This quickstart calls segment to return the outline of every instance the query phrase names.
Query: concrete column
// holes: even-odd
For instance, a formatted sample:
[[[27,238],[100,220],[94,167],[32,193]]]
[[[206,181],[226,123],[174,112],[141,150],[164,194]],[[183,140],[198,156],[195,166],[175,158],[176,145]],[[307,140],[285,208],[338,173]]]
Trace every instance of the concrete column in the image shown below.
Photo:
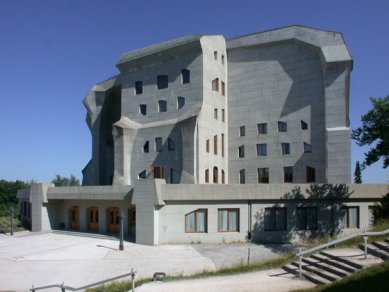
[[[54,184],[44,184],[41,183],[37,184],[33,184],[31,187],[31,194],[30,198],[31,208],[31,229],[33,232],[46,231],[50,231],[51,229],[50,221],[47,209],[47,191],[50,187],[54,187]]]

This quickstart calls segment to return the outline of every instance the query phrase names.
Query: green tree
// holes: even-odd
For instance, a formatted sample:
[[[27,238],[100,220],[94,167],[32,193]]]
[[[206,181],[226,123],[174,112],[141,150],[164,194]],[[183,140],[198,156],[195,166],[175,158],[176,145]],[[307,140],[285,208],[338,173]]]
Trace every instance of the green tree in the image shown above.
[[[371,145],[371,147],[367,153],[365,153],[365,159],[362,165],[363,169],[366,165],[368,166],[376,162],[381,158],[383,158],[383,168],[387,168],[389,165],[389,96],[382,98],[377,98],[371,97],[371,101],[373,105],[373,109],[370,110],[365,114],[361,116],[362,126],[352,131],[352,139],[356,140],[359,146]]]
[[[55,184],[56,187],[67,186],[78,186],[80,185],[80,181],[73,175],[70,175],[70,177],[61,177],[61,176],[57,174],[53,180],[52,179],[51,183]]]
[[[354,183],[359,184],[363,183],[362,182],[362,175],[359,161],[356,162],[356,163],[354,175]]]
[[[18,200],[17,199],[16,195],[18,190],[30,187],[30,185],[29,184],[18,180],[14,181],[12,181],[0,180],[0,217],[3,216],[8,216],[8,211],[10,207],[16,208]]]
[[[375,222],[382,220],[388,220],[389,218],[389,193],[388,193],[380,200],[379,204],[376,205],[376,207],[373,212]]]

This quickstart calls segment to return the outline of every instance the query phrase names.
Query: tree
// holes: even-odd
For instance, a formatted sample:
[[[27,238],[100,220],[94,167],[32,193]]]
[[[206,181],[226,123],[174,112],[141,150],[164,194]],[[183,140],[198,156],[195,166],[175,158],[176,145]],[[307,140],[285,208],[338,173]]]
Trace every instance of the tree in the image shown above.
[[[356,163],[354,175],[354,183],[359,184],[363,183],[362,182],[362,175],[359,161],[356,162]]]
[[[80,181],[73,175],[70,175],[70,177],[61,177],[61,176],[57,174],[55,178],[50,182],[54,184],[55,184],[56,187],[67,186],[78,186],[80,185]]]
[[[16,208],[17,204],[17,199],[16,195],[18,190],[21,189],[30,187],[30,185],[29,184],[18,180],[14,181],[12,181],[0,180],[0,217],[3,216],[8,216],[8,212],[9,208],[13,207]]]
[[[388,193],[384,196],[383,196],[379,203],[380,204],[377,204],[373,211],[374,219],[375,222],[389,219],[389,193]]]
[[[383,168],[387,168],[389,165],[389,96],[382,98],[377,98],[371,97],[371,101],[373,105],[373,108],[361,117],[362,126],[352,131],[352,139],[356,140],[359,146],[372,145],[372,146],[366,154],[365,152],[365,159],[362,165],[363,169],[366,165],[368,166],[376,162],[381,158],[383,158]]]

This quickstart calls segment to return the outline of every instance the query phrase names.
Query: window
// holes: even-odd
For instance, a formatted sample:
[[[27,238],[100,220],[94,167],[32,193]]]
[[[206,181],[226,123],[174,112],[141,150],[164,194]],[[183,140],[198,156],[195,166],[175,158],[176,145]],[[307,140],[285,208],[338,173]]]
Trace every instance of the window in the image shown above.
[[[225,123],[225,109],[222,109],[221,111],[222,115],[221,119],[223,123],[224,121]]]
[[[183,69],[181,73],[182,80],[182,84],[186,84],[190,83],[190,70],[186,69]]]
[[[209,183],[209,169],[206,169],[205,172],[205,183]]]
[[[215,107],[214,112],[214,119],[216,119],[217,121],[218,117],[218,111]]]
[[[303,130],[307,130],[308,129],[308,125],[305,121],[301,120],[301,129]]]
[[[219,168],[215,167],[213,169],[213,183],[216,184],[218,183],[218,169]]]
[[[287,132],[287,124],[286,122],[278,121],[278,132]]]
[[[257,171],[258,179],[258,183],[269,183],[269,168],[258,168]]]
[[[188,233],[192,233],[199,232],[197,233],[203,232],[207,232],[207,209],[199,209],[197,210],[185,215],[185,232]]]
[[[258,133],[259,134],[267,134],[267,123],[259,123],[258,125],[257,123]]]
[[[306,143],[305,141],[304,143],[304,153],[310,153],[312,152],[312,148],[311,144]]]
[[[180,172],[178,170],[171,168],[170,179],[171,184],[178,184],[180,181]]]
[[[164,171],[163,166],[152,166],[152,171],[154,175],[154,178],[163,178]]]
[[[215,135],[214,138],[214,154],[217,155],[217,135]]]
[[[219,91],[219,79],[217,78],[213,80],[212,81],[212,90],[215,91]]]
[[[315,168],[308,166],[306,168],[306,182],[309,183],[314,183],[315,181]]]
[[[282,155],[285,155],[290,154],[290,144],[288,143],[281,143],[281,149]]]
[[[221,183],[224,184],[225,184],[225,173],[223,169],[221,172],[222,177],[221,179]]]
[[[239,232],[239,209],[218,209],[218,232]]]
[[[359,207],[342,207],[340,211],[340,227],[343,228],[359,228]]]
[[[288,183],[292,183],[293,181],[293,167],[290,166],[282,168],[284,169],[284,182]]]
[[[184,107],[185,103],[185,98],[180,96],[178,97],[177,98],[177,109],[180,109]]]
[[[143,171],[138,174],[138,178],[141,179],[146,179],[146,170]]]
[[[225,62],[225,58],[223,54],[221,56],[221,62],[224,66]]]
[[[157,78],[157,89],[161,89],[168,88],[168,75],[158,75]]]
[[[170,138],[168,138],[168,150],[171,150],[169,151],[174,150],[175,150],[175,145],[174,141]]]
[[[147,113],[147,106],[144,104],[140,104],[139,108],[139,112],[143,115],[146,115]]]
[[[265,231],[285,231],[286,229],[287,222],[286,213],[286,208],[274,207],[272,208],[265,208],[265,212],[264,221]]]
[[[240,126],[239,131],[239,136],[241,137],[245,136],[245,126]]]
[[[222,96],[225,96],[225,84],[222,80],[221,82],[221,92]]]
[[[217,60],[218,56],[218,55],[217,51],[214,51],[214,60]]]
[[[155,137],[155,151],[158,152],[162,152],[163,145],[162,143],[162,139],[161,137],[157,137],[156,139]]]
[[[257,156],[267,156],[267,144],[258,144],[256,145],[257,147]]]
[[[143,82],[141,81],[136,81],[135,84],[135,94],[138,95],[143,94]]]
[[[318,230],[318,226],[317,207],[298,207],[297,210],[297,229],[300,230]]]
[[[224,156],[224,146],[225,148],[224,141],[224,134],[221,134],[221,154],[223,158]]]
[[[149,153],[149,141],[146,141],[146,142],[143,147],[143,153]]]
[[[244,145],[243,145],[239,147],[238,150],[238,157],[240,158],[244,158],[244,154],[245,156],[244,151]]]
[[[209,153],[210,149],[210,141],[208,138],[206,141],[206,152]]]
[[[159,100],[158,103],[158,111],[161,112],[166,112],[167,110],[167,101],[163,100]]]
[[[239,183],[241,184],[245,184],[245,169],[241,169],[239,172]]]

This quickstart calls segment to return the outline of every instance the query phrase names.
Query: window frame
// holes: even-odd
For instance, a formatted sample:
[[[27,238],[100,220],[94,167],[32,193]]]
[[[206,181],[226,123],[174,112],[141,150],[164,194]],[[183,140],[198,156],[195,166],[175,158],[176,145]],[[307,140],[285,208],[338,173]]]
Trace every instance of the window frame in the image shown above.
[[[153,176],[154,180],[156,178],[163,179],[164,177],[164,169],[163,165],[153,165],[151,168],[152,171],[151,171],[153,174]],[[157,177],[155,176],[156,172],[156,169],[158,169],[158,172],[159,176]]]
[[[314,167],[306,166],[306,182],[309,183],[315,183],[316,181],[316,171]]]
[[[283,132],[287,132],[288,131],[287,128],[287,122],[282,121],[278,121],[278,131],[279,133]]]
[[[342,206],[340,209],[340,222],[339,222],[341,229],[346,229],[359,228],[360,224],[360,210],[359,206]],[[357,218],[356,219],[357,223],[356,226],[350,226],[350,218],[351,214],[350,213],[350,209],[355,209]],[[343,225],[342,211],[343,211],[346,210],[346,226]]]
[[[205,183],[209,183],[209,169],[205,169]]]
[[[166,112],[167,112],[167,101],[165,100],[158,100],[158,111],[159,113]]]
[[[214,155],[217,155],[218,154],[217,135],[215,135],[214,138]]]
[[[239,137],[245,137],[245,125],[243,125],[239,127]]]
[[[179,96],[177,98],[177,110],[178,110],[182,109],[185,105],[185,97]]]
[[[283,166],[284,182],[285,183],[293,183],[293,166],[285,166],[284,168]],[[286,170],[291,170],[291,172],[289,173],[286,172]]]
[[[134,89],[135,93],[135,95],[142,95],[143,93],[143,81],[135,81]]]
[[[258,123],[257,126],[257,134],[260,135],[264,135],[268,133],[267,128],[267,123]]]
[[[287,207],[267,207],[266,209],[265,207],[264,218],[264,231],[287,231]],[[277,225],[279,219],[277,219],[277,210],[280,210],[285,212],[284,217],[283,228],[278,228]],[[272,212],[274,212],[274,215],[270,218],[274,218],[274,220],[272,228],[267,228],[268,226],[268,224],[266,224],[267,217],[266,213],[267,211]]]
[[[216,78],[212,80],[212,91],[220,92],[219,91],[219,78]]]
[[[304,153],[312,153],[312,145],[306,142],[303,142]]]
[[[305,230],[309,231],[318,230],[318,207],[316,206],[300,206],[296,208],[296,229],[299,230]],[[315,210],[314,222],[313,226],[315,227],[311,228],[312,224],[309,224],[309,220],[308,219],[310,218],[308,212],[310,210]],[[301,214],[303,217],[303,224],[299,224],[299,220]]]
[[[138,174],[138,179],[146,179],[147,177],[147,175],[146,170],[144,170],[139,173]]]
[[[150,144],[148,139],[144,144],[142,148],[143,153],[149,153],[150,151]]]
[[[301,121],[301,130],[308,130],[308,123],[302,120]]]
[[[169,80],[168,75],[164,74],[162,74],[157,76],[157,89],[159,90],[168,88],[169,82]]]
[[[257,168],[257,183],[260,184],[269,184],[270,178],[269,168],[267,167],[263,168]],[[267,176],[268,177],[264,176],[263,175],[262,180],[260,180],[261,176],[260,175],[260,171],[264,171],[267,170]],[[266,179],[267,178],[267,180],[263,181],[263,179]]]
[[[263,157],[267,156],[267,143],[260,143],[256,144],[257,157]]]
[[[139,113],[144,116],[148,115],[147,114],[147,105],[145,104],[140,104],[139,107]]]
[[[200,209],[197,209],[193,211],[186,214],[185,215],[185,233],[207,233],[208,231],[208,209],[204,208]],[[194,214],[194,222],[195,226],[194,231],[191,231],[187,229],[187,219],[189,215]],[[204,212],[204,231],[199,231],[200,229],[198,225],[197,226],[198,221],[197,219],[198,213],[202,213],[200,212]]]
[[[244,158],[245,156],[245,149],[244,145],[242,145],[238,147],[238,158]]]
[[[245,184],[245,180],[246,182],[245,178],[246,174],[245,176],[245,169],[240,169],[239,172],[239,184]]]
[[[281,154],[284,155],[289,155],[291,154],[291,150],[290,143],[284,142],[282,142],[281,145]]]
[[[218,212],[217,216],[218,220],[217,226],[218,226],[217,232],[240,232],[240,208],[218,208]],[[220,219],[219,212],[225,212],[223,211],[227,212],[227,223],[226,225],[227,229],[225,230],[220,229]],[[235,224],[236,228],[235,230],[231,229],[230,228],[230,218],[229,213],[233,213],[231,212],[236,212],[236,220]]]
[[[190,70],[188,69],[182,69],[181,72],[181,80],[182,84],[189,84],[190,82]]]

